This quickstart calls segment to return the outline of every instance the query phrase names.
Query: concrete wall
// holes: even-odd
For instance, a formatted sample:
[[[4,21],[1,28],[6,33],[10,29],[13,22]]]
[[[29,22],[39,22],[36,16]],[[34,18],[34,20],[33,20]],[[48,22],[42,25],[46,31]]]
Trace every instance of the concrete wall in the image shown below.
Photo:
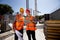
[[[60,9],[59,9],[54,12],[50,14],[50,19],[53,20],[60,20]]]

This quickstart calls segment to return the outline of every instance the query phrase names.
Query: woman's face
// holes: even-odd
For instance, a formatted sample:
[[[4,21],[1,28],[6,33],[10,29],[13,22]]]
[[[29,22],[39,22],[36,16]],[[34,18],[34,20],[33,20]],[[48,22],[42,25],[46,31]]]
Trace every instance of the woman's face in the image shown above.
[[[29,14],[31,13],[27,11],[26,12],[28,16]]]

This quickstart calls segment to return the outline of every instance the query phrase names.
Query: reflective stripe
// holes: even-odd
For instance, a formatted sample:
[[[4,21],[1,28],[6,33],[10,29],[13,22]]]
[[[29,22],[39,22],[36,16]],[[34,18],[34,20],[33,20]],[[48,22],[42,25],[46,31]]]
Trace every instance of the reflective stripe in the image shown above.
[[[27,30],[31,30],[32,31],[36,30],[35,24],[33,23],[28,23],[26,29]]]

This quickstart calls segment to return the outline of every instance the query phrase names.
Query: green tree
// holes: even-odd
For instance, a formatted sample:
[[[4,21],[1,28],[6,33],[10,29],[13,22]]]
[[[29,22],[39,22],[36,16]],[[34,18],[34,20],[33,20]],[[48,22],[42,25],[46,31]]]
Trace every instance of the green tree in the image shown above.
[[[12,14],[14,12],[11,6],[10,6],[6,4],[0,4],[0,15],[4,15],[4,14],[8,13]]]
[[[43,16],[45,15],[41,15],[40,17],[39,15],[39,20],[45,17]]]
[[[1,30],[2,33],[6,31],[6,24],[4,20],[4,16],[3,15],[8,13],[11,14],[14,12],[11,6],[10,6],[6,4],[0,4],[0,24],[2,25],[1,28],[2,32]]]

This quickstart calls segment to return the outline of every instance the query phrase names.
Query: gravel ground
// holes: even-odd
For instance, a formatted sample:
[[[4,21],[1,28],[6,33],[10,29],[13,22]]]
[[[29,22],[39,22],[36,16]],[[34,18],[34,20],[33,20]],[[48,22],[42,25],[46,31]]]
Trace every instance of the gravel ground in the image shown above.
[[[41,24],[37,24],[37,28],[38,28],[36,31],[36,40],[45,40],[45,37],[43,31],[43,26],[45,25]],[[23,38],[24,40],[28,40],[27,33],[26,35],[26,30],[24,30],[24,34]],[[6,38],[5,40],[14,40],[14,35],[11,36]]]

